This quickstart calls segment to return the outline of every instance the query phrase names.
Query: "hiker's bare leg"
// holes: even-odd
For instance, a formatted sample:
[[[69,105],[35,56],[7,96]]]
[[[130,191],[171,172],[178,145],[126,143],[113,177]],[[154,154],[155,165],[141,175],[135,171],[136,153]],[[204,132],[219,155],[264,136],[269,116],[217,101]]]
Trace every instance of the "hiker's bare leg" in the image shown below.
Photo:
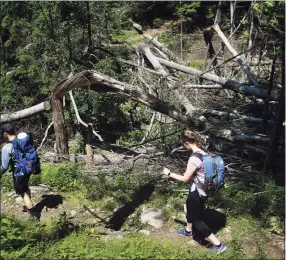
[[[205,239],[214,245],[220,245],[220,241],[218,240],[214,234],[212,234],[206,238]]]
[[[31,200],[31,192],[29,188],[27,191],[22,194],[21,194],[23,201],[27,208],[28,209],[34,208],[32,207],[34,206]]]
[[[185,230],[189,232],[192,231],[192,223],[188,223],[187,221],[187,225],[185,229],[187,229]]]

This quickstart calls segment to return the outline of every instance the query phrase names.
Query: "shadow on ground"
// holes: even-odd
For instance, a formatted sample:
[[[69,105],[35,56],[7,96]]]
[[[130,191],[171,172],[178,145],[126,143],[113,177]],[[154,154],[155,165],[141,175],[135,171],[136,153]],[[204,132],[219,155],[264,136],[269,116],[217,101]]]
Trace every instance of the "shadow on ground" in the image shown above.
[[[115,230],[120,230],[128,216],[132,214],[140,204],[149,199],[151,195],[155,188],[153,184],[147,184],[145,185],[144,185],[135,193],[132,201],[127,203],[116,211],[106,224],[106,227]]]
[[[47,209],[56,208],[61,204],[63,204],[63,200],[64,198],[60,195],[56,195],[50,194],[52,195],[42,195],[42,200],[35,205],[34,208],[36,213],[41,214],[41,213],[45,206],[46,208]]]

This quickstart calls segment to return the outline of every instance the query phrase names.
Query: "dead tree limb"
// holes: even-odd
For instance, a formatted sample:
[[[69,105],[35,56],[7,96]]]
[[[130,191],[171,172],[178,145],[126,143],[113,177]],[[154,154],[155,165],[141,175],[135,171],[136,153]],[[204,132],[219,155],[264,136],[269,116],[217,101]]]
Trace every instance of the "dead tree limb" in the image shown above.
[[[157,72],[159,72],[163,74],[167,77],[167,85],[171,90],[173,85],[170,81],[173,79],[168,79],[168,74],[164,69],[158,60],[159,59],[155,56],[153,54],[150,49],[147,45],[143,45],[141,48],[141,49],[147,58],[152,64]],[[191,103],[187,97],[178,90],[177,89],[173,89],[174,94],[183,106],[185,107],[188,114],[192,114],[195,109],[195,108]],[[155,65],[155,66],[153,65],[154,63]]]
[[[236,5],[235,1],[230,1],[230,34],[232,34],[234,27],[234,19],[235,5]]]
[[[238,56],[235,58],[236,60],[243,70],[247,75],[249,79],[253,84],[253,85],[257,87],[258,85],[258,83],[254,76],[251,72],[249,68],[244,62],[241,56],[239,56],[236,50],[232,47],[230,43],[221,30],[218,24],[215,24],[215,25],[211,27],[216,31],[218,35],[222,40],[226,46],[233,55],[234,56]]]
[[[160,63],[157,59],[153,54],[150,49],[147,45],[142,45],[140,49],[152,65],[154,69],[164,77],[167,77],[168,75],[168,74],[164,69]]]
[[[151,131],[155,120],[156,114],[156,112],[154,112],[151,119],[147,130],[145,134],[140,143],[140,144],[143,143],[144,143],[144,142],[147,138],[149,135]]]
[[[180,59],[171,51],[165,47],[158,41],[153,37],[148,34],[147,34],[143,31],[142,26],[134,22],[133,21],[133,26],[139,34],[141,34],[147,39],[155,46],[168,56],[173,60],[180,64],[185,65],[186,65],[186,63]]]
[[[99,92],[107,92],[116,93],[128,97],[141,103],[149,107],[153,110],[169,116],[175,120],[180,122],[199,131],[206,130],[209,134],[223,139],[232,140],[232,136],[234,136],[233,131],[226,129],[219,129],[206,121],[203,121],[180,112],[172,105],[152,95],[136,86],[135,86],[122,82],[93,70],[88,70],[74,75],[70,78],[63,80],[57,84],[53,91],[53,121],[56,127],[57,123],[57,129],[55,126],[55,133],[59,138],[56,139],[56,152],[63,158],[68,158],[68,148],[67,143],[57,143],[60,142],[67,142],[67,135],[64,118],[62,103],[63,96],[73,89],[78,88],[88,89]]]
[[[250,95],[254,95],[259,98],[265,98],[267,93],[267,90],[256,88],[251,87],[243,83],[242,83],[222,77],[209,73],[205,73],[197,69],[185,66],[157,57],[157,58],[162,65],[184,72],[188,74],[195,75],[216,83],[222,85],[222,87],[245,94]],[[271,94],[271,99],[273,100],[277,100],[278,96],[274,94]]]
[[[53,122],[51,122],[47,128],[45,132],[45,135],[40,145],[37,150],[38,151],[41,149],[47,138],[49,130],[53,125]]]
[[[85,123],[81,118],[79,115],[77,107],[73,96],[72,91],[69,91],[70,98],[72,102],[73,107],[75,111],[75,112],[78,122],[88,128],[89,126],[89,124]],[[104,141],[103,139],[96,131],[92,130],[92,133],[96,136],[97,136],[100,141]]]
[[[0,122],[3,123],[18,120],[20,119],[29,117],[34,115],[45,111],[50,110],[51,106],[49,102],[47,101],[45,101],[41,103],[31,107],[15,112],[7,114],[1,114],[0,117]]]
[[[182,88],[187,88],[185,89],[191,88],[206,89],[222,89],[222,86],[220,85],[204,85],[192,84],[188,84],[186,85],[182,85]]]

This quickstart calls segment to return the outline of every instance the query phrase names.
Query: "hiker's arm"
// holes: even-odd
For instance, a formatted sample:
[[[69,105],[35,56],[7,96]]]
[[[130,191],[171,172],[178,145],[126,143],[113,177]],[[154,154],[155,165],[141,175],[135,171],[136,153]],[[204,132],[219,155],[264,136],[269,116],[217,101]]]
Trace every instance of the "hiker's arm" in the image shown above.
[[[11,157],[10,152],[9,154],[9,149],[6,149],[9,147],[4,147],[2,150],[2,157],[1,155],[2,161],[0,171],[0,176],[1,176],[8,170]]]
[[[189,162],[185,173],[184,174],[184,175],[177,174],[170,171],[169,169],[165,168],[164,167],[163,173],[168,176],[179,181],[188,182],[189,182],[195,172],[196,172],[197,168],[194,164],[190,163]]]

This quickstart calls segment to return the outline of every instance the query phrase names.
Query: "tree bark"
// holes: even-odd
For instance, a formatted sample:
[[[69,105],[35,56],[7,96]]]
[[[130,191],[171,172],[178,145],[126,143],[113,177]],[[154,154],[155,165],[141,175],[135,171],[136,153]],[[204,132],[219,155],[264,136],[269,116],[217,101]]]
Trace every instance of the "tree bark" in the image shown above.
[[[169,75],[168,74],[164,69],[157,59],[153,54],[150,49],[147,45],[144,45],[140,48],[146,57],[150,62],[155,70],[163,76],[165,77]]]
[[[209,54],[210,58],[213,58],[212,65],[217,66],[218,64],[217,57],[215,55],[215,51],[212,43],[213,31],[212,31],[210,26],[203,31],[204,42],[205,41],[207,48],[208,56]],[[221,74],[220,71],[219,67],[218,67],[214,69],[216,74],[219,75]]]
[[[173,62],[162,59],[157,57],[157,58],[161,64],[174,69],[184,72],[188,74],[195,75],[211,81],[221,85],[225,88],[230,89],[234,91],[240,92],[244,94],[250,95],[254,95],[259,98],[265,98],[267,93],[267,90],[263,90],[258,88],[254,88],[246,85],[242,83],[222,77],[209,73],[205,73],[197,69],[196,69],[178,64]],[[271,94],[271,100],[276,100],[278,99],[277,95],[273,94]]]
[[[266,97],[264,101],[264,122],[263,129],[264,127],[264,132],[267,133],[267,122],[268,118],[269,108],[270,97],[273,86],[273,82],[275,71],[275,69],[276,57],[277,59],[276,54],[273,60],[271,72],[269,85]]]
[[[93,165],[93,150],[91,146],[92,136],[92,125],[90,124],[88,124],[87,138],[86,141],[86,152],[87,156],[86,165],[87,168],[91,168]]]
[[[78,111],[75,101],[73,97],[72,91],[69,92],[69,93],[71,101],[72,101],[72,104],[75,111],[76,117],[79,123],[85,126],[86,127],[88,127],[89,124],[85,123],[80,117]],[[100,135],[96,132],[93,129],[92,132],[95,136],[97,136],[100,141],[104,141]]]
[[[58,97],[57,95],[57,91],[60,86],[61,85],[57,85],[54,89],[52,93],[52,98],[53,120],[56,139],[55,142],[55,153],[56,153],[58,157],[57,158],[58,161],[66,161],[69,159],[67,158],[68,152],[68,140],[65,121],[63,106],[63,96]]]
[[[235,58],[236,60],[243,70],[247,75],[249,79],[256,87],[258,86],[258,82],[257,81],[251,72],[249,68],[244,62],[241,56],[239,56],[237,52],[231,45],[228,40],[220,29],[219,24],[218,26],[217,24],[213,26],[213,28],[218,34],[218,35],[222,40],[229,50],[233,55],[234,56],[238,56]]]
[[[281,48],[282,52],[282,64],[281,68],[282,80],[282,89],[280,95],[279,101],[278,102],[277,113],[273,129],[272,130],[270,137],[269,147],[266,155],[264,169],[264,173],[268,173],[277,153],[277,147],[279,138],[281,134],[283,123],[285,119],[285,45],[283,44]]]
[[[223,2],[219,1],[217,10],[215,18],[214,24],[220,24],[221,20],[221,7],[222,3]]]
[[[11,113],[12,114],[1,114],[0,117],[0,122],[3,123],[17,120],[35,115],[36,114],[43,112],[47,110],[50,110],[51,106],[48,100],[37,105],[30,107],[26,109]]]
[[[89,4],[90,4],[88,0],[86,3],[87,21],[89,22],[87,23],[88,35],[88,45],[89,51],[92,47],[92,38],[91,23],[91,19],[90,8]]]
[[[235,2],[237,1],[230,1],[230,27],[231,27],[230,29],[230,33],[231,35],[234,29],[234,18],[235,6]]]
[[[158,60],[156,56],[154,56],[150,49],[147,45],[145,45],[141,47],[141,49],[142,51],[151,63],[156,71],[162,74],[163,75],[167,78],[167,85],[171,90],[172,88],[173,83],[171,83],[172,78],[170,77],[169,79],[168,75],[169,75],[164,69]],[[191,103],[188,98],[184,95],[177,89],[173,89],[174,94],[178,100],[185,108],[188,114],[192,114],[195,109],[195,108]]]
[[[144,33],[144,32],[141,25],[138,24],[133,22],[133,26],[139,34],[143,34],[144,37],[150,41],[150,42],[164,53],[170,57],[170,59],[171,59],[175,61],[180,64],[185,65],[186,65],[186,63],[180,59],[171,51],[165,47],[158,41],[153,37],[148,34]]]

